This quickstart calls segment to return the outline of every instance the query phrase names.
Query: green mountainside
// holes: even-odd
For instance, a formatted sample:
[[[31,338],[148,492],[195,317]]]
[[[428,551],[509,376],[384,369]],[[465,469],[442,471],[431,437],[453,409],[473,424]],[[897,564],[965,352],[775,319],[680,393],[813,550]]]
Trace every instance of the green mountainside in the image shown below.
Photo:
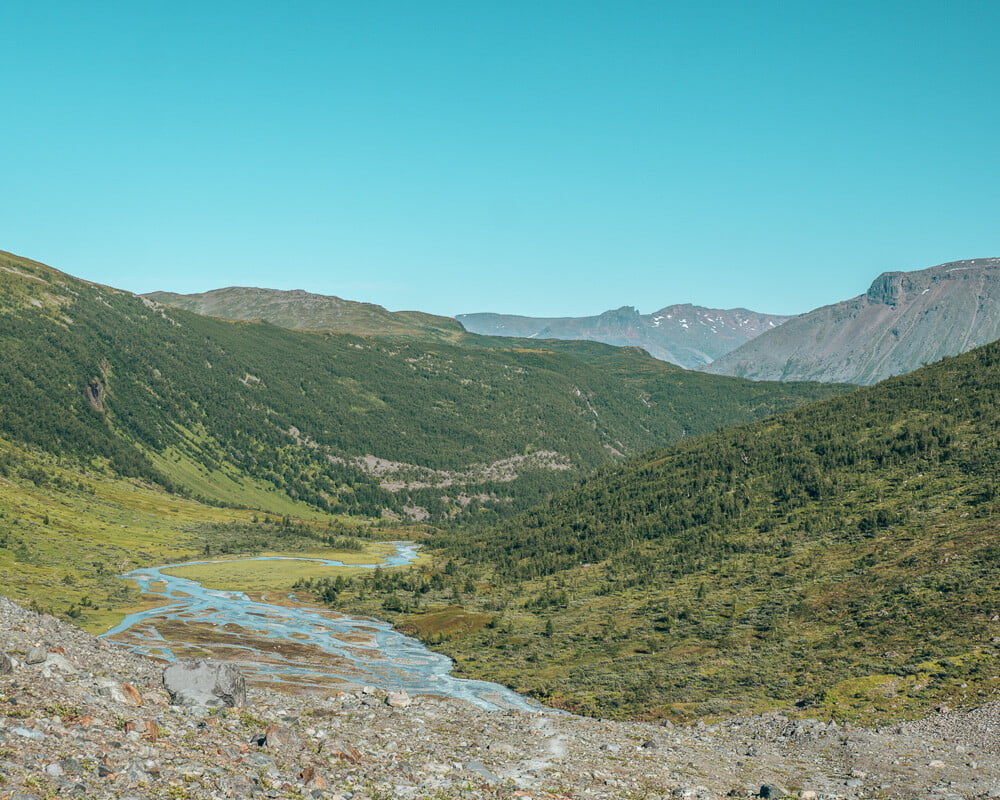
[[[115,475],[141,479],[207,502],[295,515],[326,513],[439,520],[457,516],[489,516],[522,508],[607,462],[677,439],[765,415],[849,388],[752,382],[687,372],[653,360],[641,352],[596,345],[512,348],[507,340],[486,340],[464,347],[437,342],[294,331],[259,322],[232,322],[188,313],[122,291],[81,281],[35,262],[0,253],[0,375],[6,390],[0,402],[0,435]]]
[[[690,440],[605,471],[544,505],[490,529],[445,531],[436,538],[438,564],[411,575],[371,575],[347,584],[313,586],[319,597],[393,619],[453,656],[464,674],[499,680],[566,708],[608,716],[692,716],[768,708],[803,709],[804,714],[856,719],[883,719],[917,714],[937,704],[974,705],[997,696],[1000,677],[1000,344],[993,344],[861,390],[745,426]]]
[[[143,295],[149,299],[200,314],[238,320],[262,320],[278,326],[293,329],[396,336],[455,342],[464,336],[465,330],[455,319],[413,311],[389,312],[382,306],[296,290],[287,291],[246,287],[229,287],[201,293],[185,294],[155,292]]]

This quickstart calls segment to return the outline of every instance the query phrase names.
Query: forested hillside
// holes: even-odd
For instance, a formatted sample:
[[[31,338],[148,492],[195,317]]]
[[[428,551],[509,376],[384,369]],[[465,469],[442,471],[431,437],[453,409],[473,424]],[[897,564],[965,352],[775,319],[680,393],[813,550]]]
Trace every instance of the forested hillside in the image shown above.
[[[464,671],[501,680],[567,707],[604,715],[681,715],[800,705],[811,713],[864,719],[917,713],[936,703],[973,704],[995,695],[1000,663],[1000,529],[1000,345],[994,344],[865,389],[746,426],[691,440],[610,470],[497,528],[441,534],[439,566],[415,577],[371,576],[335,591],[339,603],[386,612],[454,655]]]
[[[761,416],[848,388],[758,383],[685,372],[659,363],[640,352],[586,344],[580,347],[512,347],[504,340],[483,340],[476,346],[293,331],[257,322],[228,322],[166,307],[126,292],[81,281],[37,263],[6,254],[0,256],[0,375],[4,385],[0,433],[9,438],[117,475],[140,478],[212,502],[289,513],[324,512],[438,519],[460,514],[482,516],[523,507],[606,462],[676,439]]]

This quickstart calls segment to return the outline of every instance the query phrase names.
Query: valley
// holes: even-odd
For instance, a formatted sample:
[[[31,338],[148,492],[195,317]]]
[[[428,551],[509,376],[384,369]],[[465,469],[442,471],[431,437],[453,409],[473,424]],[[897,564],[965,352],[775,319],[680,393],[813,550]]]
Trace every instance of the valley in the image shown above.
[[[662,727],[728,719],[818,720],[834,726],[901,724],[947,707],[971,712],[1000,693],[1000,582],[996,579],[1000,344],[986,345],[872,386],[748,380],[686,371],[638,350],[585,341],[525,340],[414,329],[361,335],[212,318],[77,279],[26,259],[5,254],[0,275],[0,342],[8,356],[0,366],[7,384],[0,429],[0,577],[4,595],[39,613],[49,612],[158,658],[206,654],[242,662],[256,685],[281,685],[304,697],[368,684],[530,712],[538,707]],[[414,563],[369,569],[402,539],[419,545]]]
[[[760,422],[696,439],[608,470],[533,510],[491,528],[443,530],[427,543],[450,559],[450,573],[436,579],[430,567],[384,579],[356,578],[329,600],[339,607],[386,616],[453,655],[461,673],[488,676],[556,705],[588,714],[680,718],[799,707],[841,720],[874,721],[916,716],[937,705],[969,706],[989,700],[998,689],[997,610],[1000,605],[995,527],[1000,346],[993,344],[860,391]],[[462,626],[462,618],[484,616],[488,624]]]

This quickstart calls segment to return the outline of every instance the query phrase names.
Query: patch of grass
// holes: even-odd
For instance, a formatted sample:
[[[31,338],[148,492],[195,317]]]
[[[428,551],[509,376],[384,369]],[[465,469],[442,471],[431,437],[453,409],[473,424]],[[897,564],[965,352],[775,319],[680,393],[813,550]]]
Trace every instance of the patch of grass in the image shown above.
[[[450,606],[444,609],[429,611],[422,614],[403,617],[396,624],[397,629],[409,635],[414,635],[433,641],[460,638],[480,630],[492,622],[493,616],[489,614],[471,613],[458,606]]]
[[[177,448],[165,448],[162,453],[146,452],[150,462],[172,481],[183,487],[194,496],[237,507],[252,508],[267,508],[274,514],[311,518],[328,517],[307,504],[295,501],[286,494],[265,481],[248,476],[231,465],[222,462],[218,468],[213,469],[188,457],[183,451]],[[190,435],[190,442],[195,449],[209,447],[211,443],[207,436]]]
[[[295,582],[303,580],[314,580],[356,572],[358,568],[352,565],[378,563],[394,550],[393,545],[383,542],[367,542],[361,552],[353,551],[323,550],[303,552],[267,553],[262,555],[280,560],[256,561],[234,559],[210,563],[191,565],[163,570],[167,574],[195,580],[212,589],[236,591],[254,591],[289,590]],[[346,567],[331,566],[299,559],[310,558],[342,561]]]

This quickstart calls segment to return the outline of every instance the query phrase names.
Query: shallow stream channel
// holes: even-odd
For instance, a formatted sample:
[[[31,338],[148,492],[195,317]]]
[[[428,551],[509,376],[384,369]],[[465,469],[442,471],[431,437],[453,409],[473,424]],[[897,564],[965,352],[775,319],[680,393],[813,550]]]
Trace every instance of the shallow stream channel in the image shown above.
[[[215,561],[195,561],[134,570],[120,577],[135,581],[144,594],[162,597],[165,604],[129,615],[102,636],[144,654],[169,661],[184,657],[207,657],[236,661],[252,683],[283,689],[338,690],[366,684],[387,690],[404,690],[412,695],[431,695],[461,699],[488,710],[545,711],[545,707],[498,684],[457,678],[450,674],[453,664],[448,657],[430,651],[419,641],[393,630],[388,623],[368,618],[353,617],[298,603],[291,594],[271,592],[256,600],[241,592],[209,589],[196,581],[163,572],[183,566],[219,563]],[[366,569],[407,564],[416,559],[416,546],[397,541],[394,553],[378,563],[349,566]],[[345,566],[341,561],[311,558],[294,560],[339,567]],[[247,561],[283,560],[276,557],[259,557]]]

